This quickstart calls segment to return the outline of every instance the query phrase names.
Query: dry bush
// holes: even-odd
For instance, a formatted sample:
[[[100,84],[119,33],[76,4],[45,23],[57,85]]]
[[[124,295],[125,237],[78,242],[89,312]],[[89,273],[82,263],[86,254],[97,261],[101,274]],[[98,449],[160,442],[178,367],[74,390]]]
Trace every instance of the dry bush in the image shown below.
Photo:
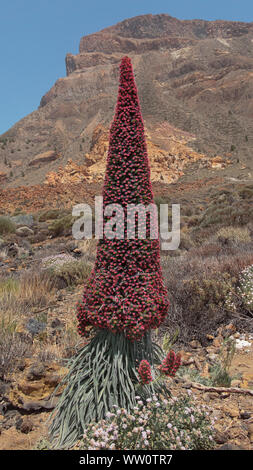
[[[54,341],[52,338],[50,341],[38,344],[36,350],[36,355],[41,362],[56,361],[60,361],[63,359],[69,358],[76,354],[76,353],[79,348],[81,343],[83,344],[83,338],[81,340],[76,327],[72,329],[67,328],[62,332],[60,341]]]
[[[52,222],[48,227],[48,229],[50,233],[53,237],[55,237],[63,235],[67,235],[71,234],[73,224],[76,219],[77,218],[73,217],[70,213],[61,218],[52,221]]]
[[[43,261],[43,259],[52,256],[52,257],[57,256],[65,252],[67,253],[68,251],[66,245],[66,244],[59,240],[55,240],[54,242],[50,243],[50,245],[45,245],[41,247],[39,251],[35,251],[33,259],[39,262]]]
[[[63,211],[59,209],[50,209],[41,213],[38,217],[38,221],[40,222],[44,222],[48,220],[54,220],[61,216],[63,216],[67,214]]]
[[[217,228],[214,224],[214,226],[210,226],[206,228],[203,228],[200,226],[193,227],[190,232],[192,240],[194,241],[196,245],[202,246],[203,244],[208,243],[216,234]],[[213,239],[217,242],[216,238]]]
[[[200,217],[197,215],[192,215],[194,216],[190,216],[187,220],[187,225],[190,227],[194,227],[199,225],[199,223]]]
[[[8,373],[12,371],[17,363],[17,360],[31,353],[33,348],[34,350],[32,337],[26,327],[27,319],[32,319],[31,315],[34,311],[34,309],[39,310],[49,305],[55,298],[55,291],[51,280],[43,273],[33,271],[29,271],[19,278],[10,277],[8,278],[1,278],[0,283],[0,374],[5,378]]]
[[[16,291],[16,282],[8,278],[5,283],[5,287],[3,287],[4,283],[0,283],[0,360],[0,378],[5,379],[8,374],[14,369],[20,359],[31,352],[31,342],[27,340],[27,336],[18,331],[19,323],[19,314],[18,310],[11,309],[7,299],[11,297],[12,293]],[[3,309],[3,291],[5,301],[7,301],[7,310]]]
[[[16,225],[7,217],[4,216],[0,216],[0,234],[15,233],[16,229]]]
[[[219,258],[219,264],[223,272],[229,273],[231,277],[238,278],[239,274],[244,268],[253,264],[253,251],[250,246],[248,249],[241,246],[236,248],[236,250],[230,254],[225,254]]]
[[[1,247],[0,250],[0,261],[3,261],[7,259],[8,257],[8,249],[5,247]]]

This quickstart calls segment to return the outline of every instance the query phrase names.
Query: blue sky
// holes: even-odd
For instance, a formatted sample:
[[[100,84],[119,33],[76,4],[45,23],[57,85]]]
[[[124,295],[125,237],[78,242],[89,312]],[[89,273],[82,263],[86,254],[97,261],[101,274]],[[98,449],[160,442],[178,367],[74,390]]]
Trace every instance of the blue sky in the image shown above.
[[[197,18],[211,20],[218,19],[253,22],[253,0],[247,0],[154,0],[88,0],[2,0],[0,12],[0,61],[1,65],[0,78],[0,134],[6,131],[12,125],[20,119],[37,108],[43,94],[48,91],[58,78],[65,76],[65,56],[67,52],[77,53],[80,39],[84,35],[92,33],[130,17],[143,14],[167,13],[180,19],[193,19]]]

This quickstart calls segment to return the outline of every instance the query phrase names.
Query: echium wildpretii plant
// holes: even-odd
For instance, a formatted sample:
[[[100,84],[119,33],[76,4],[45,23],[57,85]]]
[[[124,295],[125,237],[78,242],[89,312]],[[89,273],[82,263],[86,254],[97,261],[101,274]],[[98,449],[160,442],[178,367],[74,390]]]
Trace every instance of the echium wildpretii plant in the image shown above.
[[[145,239],[140,239],[135,228],[131,239],[127,238],[127,211],[129,215],[129,204],[142,204],[146,206],[154,203],[150,177],[150,170],[145,139],[143,122],[131,62],[127,56],[121,60],[119,90],[115,116],[111,126],[106,172],[103,193],[104,210],[110,204],[120,204],[124,211],[124,239],[110,239],[105,236],[99,240],[95,265],[84,291],[82,302],[77,307],[78,312],[79,332],[81,336],[86,336],[91,325],[95,333],[90,342],[74,358],[66,379],[66,387],[55,411],[50,433],[56,440],[58,446],[70,446],[82,435],[87,423],[101,419],[115,405],[129,409],[135,405],[136,387],[139,381],[138,367],[143,359],[148,360],[154,376],[154,365],[161,362],[161,349],[150,341],[150,330],[158,327],[167,315],[169,304],[161,273],[159,238],[151,238],[151,230],[157,222],[150,213],[145,221],[143,215],[135,216],[139,228],[145,224],[147,235]],[[160,382],[156,380],[154,384],[146,382],[138,392],[144,398],[162,389]],[[103,229],[110,218],[103,216]]]

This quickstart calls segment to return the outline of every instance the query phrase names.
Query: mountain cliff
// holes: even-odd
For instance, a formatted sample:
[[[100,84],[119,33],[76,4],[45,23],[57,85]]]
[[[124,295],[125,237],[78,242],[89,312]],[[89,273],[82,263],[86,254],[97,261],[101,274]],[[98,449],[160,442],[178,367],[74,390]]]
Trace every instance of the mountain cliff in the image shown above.
[[[96,182],[102,179],[107,148],[108,131],[116,103],[118,68],[122,55],[130,55],[133,65],[145,124],[150,155],[153,181],[168,183],[177,180],[191,163],[196,162],[205,167],[220,168],[232,162],[251,173],[253,141],[253,23],[193,20],[182,21],[165,14],[140,16],[126,20],[96,33],[81,38],[79,52],[75,55],[69,53],[66,57],[66,77],[58,79],[54,85],[42,98],[38,109],[21,120],[0,137],[0,184],[2,188],[43,184],[47,186],[54,185],[58,182],[71,182],[71,175],[76,177],[72,181]]]

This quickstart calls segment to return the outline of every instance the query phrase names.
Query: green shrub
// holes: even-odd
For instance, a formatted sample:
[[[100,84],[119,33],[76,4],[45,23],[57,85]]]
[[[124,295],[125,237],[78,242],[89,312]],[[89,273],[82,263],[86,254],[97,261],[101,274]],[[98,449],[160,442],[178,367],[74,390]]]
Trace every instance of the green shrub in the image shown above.
[[[0,234],[15,233],[16,230],[16,226],[15,225],[8,217],[4,216],[0,216]]]
[[[37,441],[33,450],[50,450],[50,443],[46,438],[42,437]]]
[[[199,405],[192,401],[188,395],[177,398],[173,398],[169,400],[158,400],[156,396],[147,400],[146,405],[137,397],[137,404],[129,413],[126,409],[121,409],[115,406],[113,412],[108,412],[106,419],[96,423],[92,423],[87,426],[86,431],[83,438],[75,448],[79,450],[87,449],[138,450],[168,450],[206,450],[214,448],[213,433],[213,423],[209,417],[208,413],[205,406]]]
[[[253,186],[247,186],[240,191],[239,192],[240,197],[244,199],[253,199]]]

